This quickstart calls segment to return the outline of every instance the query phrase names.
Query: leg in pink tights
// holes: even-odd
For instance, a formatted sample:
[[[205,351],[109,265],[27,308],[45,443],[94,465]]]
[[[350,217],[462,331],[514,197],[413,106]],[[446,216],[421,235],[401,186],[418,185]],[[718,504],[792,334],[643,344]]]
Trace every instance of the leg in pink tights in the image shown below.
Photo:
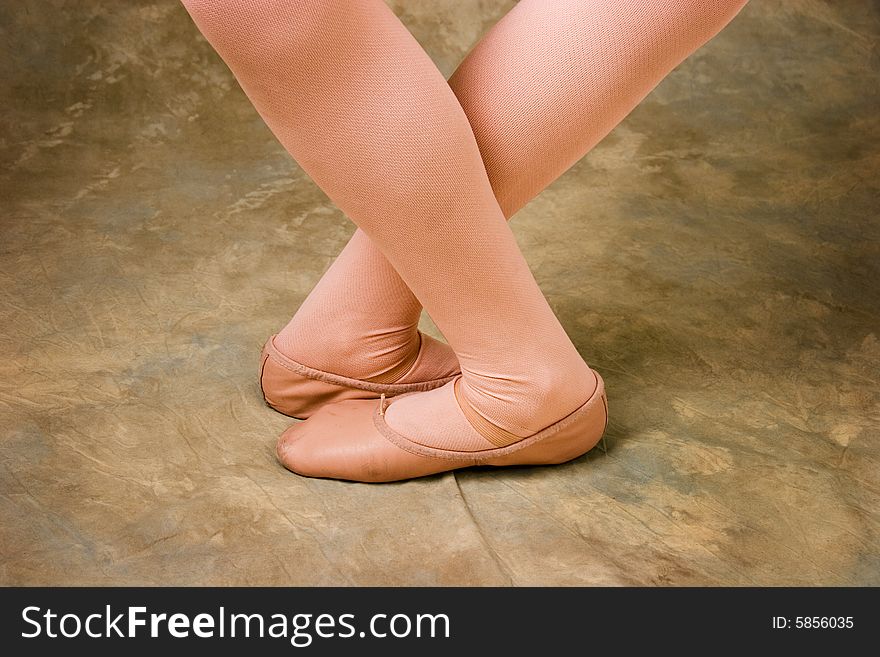
[[[590,427],[590,441],[575,441],[580,454],[597,440],[601,381],[583,363],[546,304],[513,240],[496,201],[474,137],[459,103],[418,46],[383,3],[225,3],[220,7],[194,2],[186,3],[201,29],[222,55],[266,121],[307,172],[367,234],[425,306],[459,356],[463,376],[442,388],[400,398],[387,408],[366,401],[334,404],[296,428],[280,446],[286,464],[306,473],[383,481],[461,466],[433,463],[454,452],[459,463],[553,462],[578,455],[564,441],[577,434],[571,427]],[[641,45],[644,59],[658,48],[655,34]],[[528,455],[518,462],[511,449]],[[554,18],[548,7],[543,18]]]
[[[300,0],[234,0],[221,3],[194,0],[185,2],[197,25],[225,60],[265,121],[308,174],[369,236],[424,305],[457,354],[462,367],[461,395],[480,415],[504,430],[526,437],[577,408],[592,393],[580,384],[593,385],[591,373],[558,323],[530,273],[495,198],[467,117],[445,80],[411,35],[381,0],[356,2]],[[455,408],[453,395],[428,400],[420,393],[399,404],[397,431],[422,434],[427,442],[446,427],[426,427],[419,418],[441,402]]]
[[[662,3],[617,0],[600,2],[523,0],[495,26],[468,55],[448,82],[471,123],[493,190],[506,217],[510,217],[585,154],[627,115],[659,81],[686,57],[723,28],[744,5],[746,0],[721,1],[685,0]],[[275,341],[279,349],[298,361],[350,377],[388,381],[427,381],[452,374],[458,369],[454,355],[434,344],[429,357],[422,357],[414,368],[410,366],[419,348],[418,322],[422,306],[369,238],[359,230]]]

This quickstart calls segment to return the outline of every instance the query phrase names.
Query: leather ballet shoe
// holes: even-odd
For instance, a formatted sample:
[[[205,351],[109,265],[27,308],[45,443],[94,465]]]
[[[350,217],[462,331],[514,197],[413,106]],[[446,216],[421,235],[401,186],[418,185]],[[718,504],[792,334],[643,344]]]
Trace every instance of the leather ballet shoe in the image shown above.
[[[421,369],[436,369],[436,367],[421,367],[428,361],[441,358],[439,351],[449,349],[445,344],[429,336],[420,333],[420,343],[417,356],[407,371],[395,383],[384,383],[355,379],[315,369],[299,363],[280,352],[274,344],[275,334],[267,340],[261,352],[260,383],[264,399],[268,406],[281,413],[299,419],[306,419],[325,405],[348,400],[377,400],[384,396],[388,398],[407,393],[428,391],[439,387],[454,379],[458,375],[456,371],[448,376],[426,380],[406,381]]]
[[[385,410],[402,397],[389,400],[350,400],[324,406],[307,421],[293,425],[282,434],[276,446],[277,457],[283,466],[299,475],[365,482],[389,482],[415,478],[472,466],[546,465],[563,463],[585,454],[600,441],[607,425],[607,400],[602,378],[595,371],[595,387],[588,400],[576,410],[552,425],[511,445],[470,451],[440,449],[417,443],[391,428],[385,421]]]

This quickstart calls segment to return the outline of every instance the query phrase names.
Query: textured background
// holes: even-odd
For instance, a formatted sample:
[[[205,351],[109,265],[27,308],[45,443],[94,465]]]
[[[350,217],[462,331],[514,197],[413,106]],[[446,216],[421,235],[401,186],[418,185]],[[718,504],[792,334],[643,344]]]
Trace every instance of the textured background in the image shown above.
[[[290,421],[263,405],[257,382],[259,347],[287,320],[354,229],[280,147],[179,4],[169,0],[128,3],[51,1],[2,4],[0,69],[0,236],[0,584],[880,584],[880,403],[880,230],[877,219],[880,154],[880,9],[875,2],[752,2],[722,34],[676,70],[596,149],[517,216],[512,225],[540,283],[583,355],[607,379],[612,413],[608,450],[556,468],[468,471],[382,487],[301,478],[282,470],[273,457],[274,440]],[[446,74],[511,3],[482,0],[427,2],[398,0],[392,5]]]

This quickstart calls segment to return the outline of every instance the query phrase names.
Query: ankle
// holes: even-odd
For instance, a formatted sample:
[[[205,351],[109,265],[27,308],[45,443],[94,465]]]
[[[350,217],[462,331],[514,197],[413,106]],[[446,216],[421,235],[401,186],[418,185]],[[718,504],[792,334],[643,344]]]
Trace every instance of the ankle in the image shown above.
[[[487,380],[465,375],[455,393],[465,415],[476,430],[491,440],[499,439],[503,436],[525,438],[558,421],[584,404],[595,391],[596,377],[580,357],[568,363],[542,363],[531,366],[523,376],[509,376]]]
[[[343,376],[380,383],[391,383],[405,374],[418,356],[421,338],[417,327],[396,331],[383,331],[378,334],[356,334],[342,326],[324,326],[312,328],[300,325],[295,318],[275,338],[276,348],[288,357],[309,367]]]

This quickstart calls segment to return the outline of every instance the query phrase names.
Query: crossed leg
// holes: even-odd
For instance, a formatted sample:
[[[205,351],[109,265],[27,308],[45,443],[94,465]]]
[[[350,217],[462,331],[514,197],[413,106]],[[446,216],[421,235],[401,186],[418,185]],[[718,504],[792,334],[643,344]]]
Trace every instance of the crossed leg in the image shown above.
[[[524,1],[480,44],[448,85],[415,41],[383,2],[283,2],[237,0],[221,3],[185,0],[184,4],[278,138],[311,177],[370,239],[354,243],[377,248],[392,270],[426,308],[459,358],[462,377],[433,391],[408,395],[385,408],[357,402],[336,404],[302,424],[283,442],[282,459],[294,451],[304,473],[372,480],[404,477],[452,468],[424,462],[444,451],[495,456],[490,462],[509,464],[508,452],[494,453],[538,436],[563,418],[587,418],[592,428],[598,415],[577,415],[594,400],[602,384],[578,354],[548,306],[517,247],[504,219],[581,156],[676,64],[735,14],[741,2],[674,2],[649,10],[635,1],[585,3]],[[516,74],[543,91],[537,98],[519,90]],[[505,71],[490,62],[509,49],[513,54]],[[408,447],[388,452],[388,436],[410,441]],[[547,49],[529,58],[529,40],[537,37]],[[499,122],[491,113],[500,102],[508,119]],[[472,126],[481,126],[486,139],[478,145]],[[627,54],[608,63],[602,56],[620,51]],[[494,187],[487,170],[506,183]],[[371,433],[365,417],[384,430]],[[452,92],[460,79],[459,98]]]
[[[745,0],[704,1],[686,0],[650,4],[639,0],[522,0],[475,46],[448,81],[472,126],[493,191],[505,216],[509,218],[598,143],[680,62],[723,28],[745,4]],[[430,357],[418,360],[420,303],[379,250],[359,229],[275,341],[278,348],[296,361],[356,379],[376,381],[425,381],[454,374],[459,369],[455,354],[432,343]]]

